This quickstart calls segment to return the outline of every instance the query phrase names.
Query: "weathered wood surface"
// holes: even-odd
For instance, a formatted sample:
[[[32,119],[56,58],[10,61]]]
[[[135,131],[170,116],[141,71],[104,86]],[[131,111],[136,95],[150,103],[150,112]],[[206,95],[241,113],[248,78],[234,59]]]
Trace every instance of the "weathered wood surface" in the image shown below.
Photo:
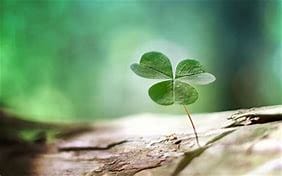
[[[0,143],[0,175],[5,176],[62,176],[66,175],[83,176],[129,175],[144,176],[161,176],[214,175],[221,176],[232,175],[282,175],[282,105],[244,110],[192,115],[199,134],[201,148],[197,147],[191,126],[185,115],[178,115],[142,114],[123,118],[110,122],[103,122],[94,124],[84,130],[80,127],[65,128],[58,130],[61,135],[48,142],[48,137],[41,137],[42,133],[35,140],[27,142],[20,142],[6,139]],[[49,125],[41,127],[42,129],[58,128]],[[68,129],[68,134],[62,135]],[[35,123],[28,128],[34,127]]]

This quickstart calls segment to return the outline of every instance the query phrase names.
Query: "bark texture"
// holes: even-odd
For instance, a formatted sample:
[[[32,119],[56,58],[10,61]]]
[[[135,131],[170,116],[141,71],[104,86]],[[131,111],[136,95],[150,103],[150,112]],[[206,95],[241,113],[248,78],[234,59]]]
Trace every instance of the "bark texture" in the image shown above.
[[[178,115],[142,114],[123,118],[110,122],[102,122],[91,125],[60,125],[40,124],[19,120],[7,113],[1,112],[1,116],[0,155],[0,175],[5,176],[65,176],[69,175],[80,176],[109,176],[113,175],[124,176],[161,176],[214,175],[282,175],[282,105],[273,106],[233,111],[191,115],[198,130],[201,147],[197,146],[191,125],[185,115]],[[22,135],[24,129],[33,130],[31,135]],[[8,128],[9,124],[14,125],[14,129]],[[12,135],[7,135],[14,131]]]

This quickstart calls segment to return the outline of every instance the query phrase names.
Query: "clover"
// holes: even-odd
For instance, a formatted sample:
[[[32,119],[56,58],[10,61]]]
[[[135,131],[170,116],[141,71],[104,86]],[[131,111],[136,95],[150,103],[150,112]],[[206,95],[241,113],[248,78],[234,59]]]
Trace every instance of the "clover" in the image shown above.
[[[186,106],[193,103],[198,99],[199,95],[198,91],[191,85],[203,85],[208,84],[216,80],[215,76],[210,73],[206,72],[200,62],[196,60],[189,59],[183,60],[177,65],[176,70],[174,75],[173,72],[172,65],[168,57],[159,52],[154,51],[148,52],[142,55],[139,65],[138,63],[131,64],[131,68],[133,72],[142,77],[150,79],[162,79],[164,80],[155,84],[150,87],[148,92],[151,99],[158,104],[163,105],[169,105],[176,104],[183,105],[185,110],[192,125],[196,140],[198,146],[200,146],[198,137],[195,126],[190,115]]]

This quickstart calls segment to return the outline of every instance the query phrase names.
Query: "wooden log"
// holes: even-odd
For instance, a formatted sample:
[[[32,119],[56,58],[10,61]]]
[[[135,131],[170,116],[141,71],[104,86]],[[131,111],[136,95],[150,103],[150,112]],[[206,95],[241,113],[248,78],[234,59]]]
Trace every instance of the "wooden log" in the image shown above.
[[[99,176],[114,175],[129,176],[133,175],[140,176],[161,176],[212,175],[279,175],[282,171],[282,105],[251,109],[192,115],[199,134],[200,148],[196,145],[195,137],[192,129],[185,115],[143,114],[126,117],[112,121],[101,122],[93,124],[82,130],[84,125],[74,124],[75,128],[71,125],[64,126],[56,125],[43,128],[43,136],[52,131],[56,131],[51,140],[40,141],[34,140],[23,140],[19,142],[5,143],[0,137],[0,175],[5,176],[62,176],[66,175],[89,176]],[[37,129],[37,125],[44,126],[44,124],[30,123],[26,121],[21,126],[28,126],[28,129]],[[2,113],[1,119],[10,118],[8,114]],[[10,123],[5,123],[7,130]],[[10,124],[11,129],[14,124]]]

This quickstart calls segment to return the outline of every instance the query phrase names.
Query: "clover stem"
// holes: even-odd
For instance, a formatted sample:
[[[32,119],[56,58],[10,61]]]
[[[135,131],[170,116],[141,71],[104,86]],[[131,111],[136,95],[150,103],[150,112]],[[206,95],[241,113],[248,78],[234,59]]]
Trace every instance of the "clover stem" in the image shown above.
[[[188,109],[184,104],[184,108],[186,112],[191,124],[193,128],[194,133],[198,147],[201,147],[199,141],[197,132],[195,126],[189,113]]]

